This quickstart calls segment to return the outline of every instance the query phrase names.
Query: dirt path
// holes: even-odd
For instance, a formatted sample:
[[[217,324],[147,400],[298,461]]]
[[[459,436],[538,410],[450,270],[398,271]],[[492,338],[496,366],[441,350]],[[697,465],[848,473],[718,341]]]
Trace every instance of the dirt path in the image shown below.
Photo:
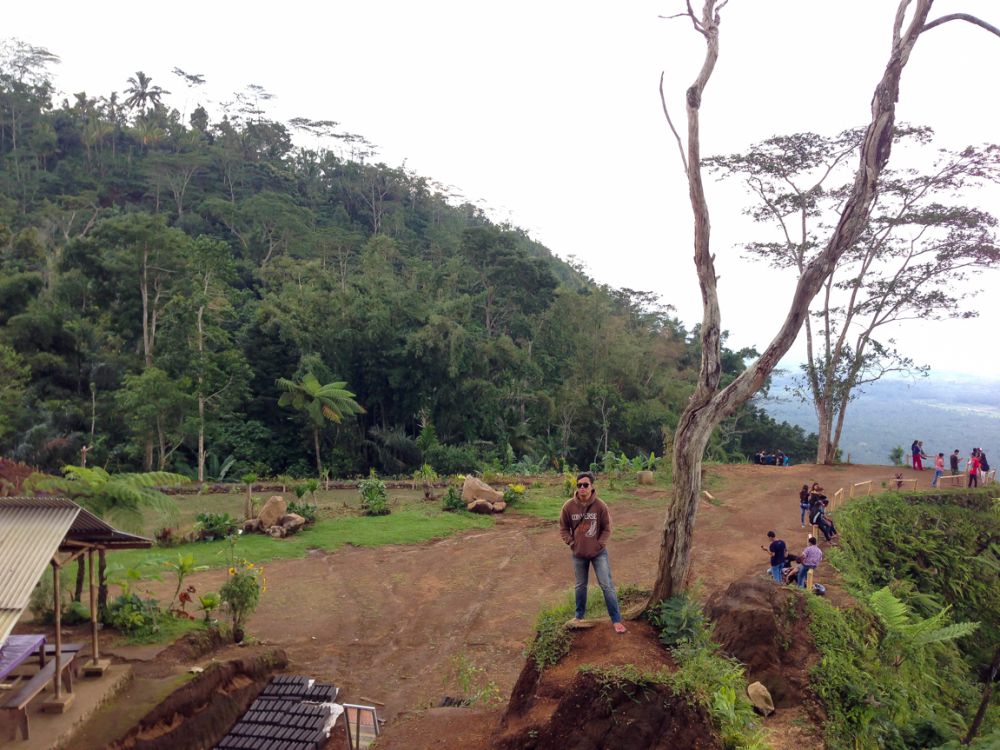
[[[569,560],[553,521],[511,516],[500,518],[494,528],[413,546],[375,548],[344,548],[332,554],[315,554],[305,559],[270,563],[267,572],[269,588],[248,628],[259,639],[287,649],[294,668],[337,683],[352,700],[364,696],[385,703],[384,716],[390,720],[402,712],[435,705],[447,690],[443,680],[454,657],[464,657],[486,671],[506,695],[522,667],[522,649],[530,639],[538,609],[570,589],[572,578]],[[694,542],[694,569],[708,592],[767,565],[766,555],[758,548],[773,527],[793,548],[805,544],[805,532],[800,528],[796,494],[804,482],[819,481],[830,491],[854,481],[888,475],[885,467],[832,468],[808,466],[784,468],[748,466],[715,467],[710,485],[717,504],[701,503]],[[611,538],[610,549],[615,583],[653,584],[666,492],[641,489],[636,494],[643,502],[618,501],[612,509],[620,538]],[[219,572],[195,583],[201,588],[219,584]]]
[[[437,705],[456,686],[445,683],[456,658],[485,669],[484,679],[494,681],[506,699],[523,665],[523,649],[533,636],[533,625],[540,608],[569,592],[573,579],[568,555],[553,521],[506,515],[491,529],[412,546],[342,549],[297,560],[273,562],[267,566],[268,589],[247,629],[261,642],[287,650],[291,671],[340,685],[342,701],[380,703],[380,714],[391,723],[411,712]],[[761,550],[767,529],[775,529],[793,551],[805,544],[805,530],[799,526],[798,491],[803,484],[818,480],[830,493],[853,482],[890,477],[890,469],[876,466],[775,468],[748,465],[712,467],[707,484],[716,500],[700,504],[694,542],[693,569],[705,595],[746,574],[766,569],[768,557]],[[614,581],[649,587],[653,582],[667,493],[640,487],[630,497],[611,504],[616,531],[609,545]],[[199,590],[217,589],[225,574],[217,570],[193,577]]]

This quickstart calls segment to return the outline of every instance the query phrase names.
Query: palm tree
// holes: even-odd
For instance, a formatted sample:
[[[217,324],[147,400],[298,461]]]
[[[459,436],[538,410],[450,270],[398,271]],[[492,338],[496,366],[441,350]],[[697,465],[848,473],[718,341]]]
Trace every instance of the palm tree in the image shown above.
[[[280,396],[278,404],[283,407],[290,406],[298,410],[305,412],[312,424],[317,472],[317,476],[322,476],[322,469],[319,436],[326,419],[339,424],[344,416],[359,414],[365,411],[354,399],[355,394],[346,389],[347,381],[338,381],[323,385],[319,383],[318,379],[310,372],[303,377],[301,382],[280,378],[275,382],[286,391]]]
[[[160,104],[162,95],[171,93],[158,86],[151,86],[151,78],[141,71],[137,71],[135,77],[129,77],[127,81],[128,86],[124,92],[128,95],[123,104],[131,109],[138,108],[143,111],[147,106],[155,107]]]

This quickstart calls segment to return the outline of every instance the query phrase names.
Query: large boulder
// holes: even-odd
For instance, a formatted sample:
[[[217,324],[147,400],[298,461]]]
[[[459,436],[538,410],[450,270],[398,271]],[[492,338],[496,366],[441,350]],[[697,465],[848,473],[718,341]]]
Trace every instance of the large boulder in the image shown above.
[[[747,691],[748,697],[755,708],[766,717],[773,713],[775,709],[772,697],[767,689],[760,681],[752,683],[748,686]]]
[[[286,535],[294,534],[306,525],[306,519],[300,515],[293,513],[284,516],[281,520],[280,526],[284,529]]]
[[[481,480],[471,475],[466,477],[462,491],[462,500],[468,504],[477,500],[483,500],[489,503],[494,503],[503,500],[503,494],[495,490]]]
[[[265,529],[269,529],[274,526],[279,526],[283,517],[287,514],[287,504],[285,500],[282,496],[272,496],[265,503],[258,516],[260,528]]]
[[[489,514],[493,513],[493,504],[485,500],[479,499],[467,503],[466,507],[469,512],[480,514]]]

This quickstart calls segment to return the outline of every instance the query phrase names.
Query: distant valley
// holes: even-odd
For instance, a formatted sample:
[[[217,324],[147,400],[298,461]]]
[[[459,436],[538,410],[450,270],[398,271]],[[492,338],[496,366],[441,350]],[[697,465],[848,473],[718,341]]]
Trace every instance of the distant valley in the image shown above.
[[[849,405],[841,441],[842,457],[856,463],[887,464],[892,447],[903,446],[908,458],[910,444],[916,439],[923,440],[925,452],[931,457],[939,451],[947,454],[957,448],[965,458],[973,446],[982,447],[990,458],[1000,457],[1000,380],[977,378],[955,374],[932,373],[929,377],[915,380],[887,379],[866,387],[865,392]],[[757,401],[773,418],[800,426],[808,432],[815,432],[818,424],[811,404],[799,402],[786,388],[793,381],[789,375],[775,378],[768,397]],[[796,462],[811,458],[794,456]]]

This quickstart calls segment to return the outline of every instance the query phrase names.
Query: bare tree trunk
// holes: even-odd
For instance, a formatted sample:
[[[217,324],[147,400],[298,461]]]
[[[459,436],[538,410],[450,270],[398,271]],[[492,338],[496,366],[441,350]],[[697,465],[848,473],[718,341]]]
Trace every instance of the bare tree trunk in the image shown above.
[[[103,547],[98,550],[98,572],[99,576],[98,597],[98,610],[103,614],[107,609],[108,590],[106,572],[106,551]]]
[[[816,461],[817,464],[825,464],[829,463],[828,459],[830,442],[831,422],[830,416],[825,404],[821,401],[816,401],[814,405],[817,416],[818,425],[817,429],[818,437],[818,441]]]
[[[81,555],[77,560],[77,569],[73,601],[77,602],[81,601],[83,587],[85,582],[85,556]]]
[[[319,435],[319,429],[314,427],[313,433],[315,454],[317,471],[317,479],[322,479],[322,470]]]
[[[701,485],[700,468],[705,446],[713,428],[758,391],[793,343],[808,313],[809,304],[846,250],[852,246],[866,224],[876,194],[878,179],[889,158],[900,75],[924,26],[933,0],[916,0],[909,26],[903,30],[906,12],[912,0],[900,0],[893,31],[893,44],[890,57],[872,100],[872,118],[862,143],[859,170],[838,222],[825,249],[806,266],[797,283],[784,321],[761,357],[724,389],[719,390],[721,367],[721,327],[714,260],[710,250],[709,212],[701,180],[699,112],[702,96],[719,54],[719,19],[715,0],[705,0],[701,19],[688,11],[695,28],[706,39],[706,56],[697,79],[687,91],[688,145],[685,166],[694,221],[694,258],[703,300],[703,319],[701,331],[702,359],[697,385],[675,433],[673,495],[665,521],[653,601],[664,599],[683,590],[690,563],[690,545]],[[680,138],[669,119],[664,99],[664,111],[680,145]]]
[[[992,697],[993,686],[1000,671],[1000,646],[995,651],[993,660],[985,681],[981,701],[974,719],[961,743],[969,746],[978,733],[984,718]]]

